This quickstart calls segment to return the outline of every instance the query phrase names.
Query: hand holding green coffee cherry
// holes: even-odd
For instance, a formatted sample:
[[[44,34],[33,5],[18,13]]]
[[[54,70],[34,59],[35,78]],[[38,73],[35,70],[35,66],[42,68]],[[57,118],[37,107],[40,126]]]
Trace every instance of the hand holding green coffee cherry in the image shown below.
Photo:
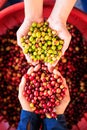
[[[30,27],[32,23],[32,19],[26,18],[25,18],[22,24],[18,30],[17,33],[17,42],[20,47],[20,48],[24,49],[23,48],[20,41],[21,37],[26,36],[28,34],[29,28]],[[39,63],[37,62],[33,62],[29,55],[30,54],[25,54],[25,59],[26,57],[27,62],[33,65],[35,65]],[[43,21],[43,18],[38,18],[34,20],[38,22],[38,23]]]
[[[61,52],[63,45],[64,41],[58,37],[58,35],[56,31],[51,29],[49,26],[49,23],[47,22],[43,22],[39,23],[33,22],[29,29],[28,34],[25,36],[21,38],[21,42],[23,49],[24,54],[29,54],[30,58],[34,61],[36,61],[34,62],[42,60],[46,63],[48,63],[53,64],[54,62],[59,60],[61,56]]]

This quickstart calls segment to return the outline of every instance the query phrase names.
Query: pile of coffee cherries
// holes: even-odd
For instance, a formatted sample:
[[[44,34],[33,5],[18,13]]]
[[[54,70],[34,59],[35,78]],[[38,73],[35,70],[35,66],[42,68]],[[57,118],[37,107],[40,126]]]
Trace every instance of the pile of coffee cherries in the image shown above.
[[[21,78],[27,71],[30,66],[27,62],[23,53],[19,46],[18,48],[16,37],[16,32],[18,28],[18,27],[13,28],[15,29],[10,30],[5,34],[7,35],[0,36],[0,105],[0,115],[2,118],[1,120],[8,121],[9,125],[12,127],[17,127],[20,118],[20,114],[21,108],[20,104],[18,100],[18,90],[19,84],[21,80]]]
[[[18,98],[18,89],[21,78],[27,71],[30,66],[27,62],[24,55],[22,50],[18,47],[16,39],[16,32],[18,28],[16,26],[14,29],[10,30],[8,30],[6,34],[2,36],[0,36],[0,116],[4,117],[1,119],[7,121],[11,127],[13,127],[17,128],[18,122],[19,122],[20,114],[21,107]],[[68,126],[69,129],[71,129],[73,125],[76,125],[81,119],[84,115],[85,112],[87,112],[87,91],[86,87],[87,81],[87,76],[86,72],[87,64],[87,41],[84,40],[86,39],[83,39],[82,35],[77,28],[72,25],[68,24],[67,27],[70,32],[72,36],[72,37],[69,48],[68,49],[65,54],[60,60],[57,66],[56,67],[66,79],[70,91],[71,101],[67,108],[65,113]]]
[[[40,69],[37,71],[36,72],[34,71],[30,74],[25,74],[26,82],[25,86],[25,90],[24,90],[23,94],[26,98],[28,102],[29,100],[30,106],[31,108],[36,110],[33,111],[37,114],[41,114],[41,118],[44,118],[46,113],[49,114],[49,118],[56,118],[57,116],[55,112],[54,113],[54,108],[55,106],[59,106],[65,95],[66,86],[65,86],[62,76],[57,74],[51,73],[49,72],[47,67],[42,63],[40,63]]]
[[[67,27],[69,30],[72,37],[69,48],[68,49],[65,53],[63,57],[60,60],[58,65],[56,66],[57,68],[66,79],[67,85],[68,83],[70,93],[71,101],[68,107],[67,108],[65,113],[68,126],[69,129],[71,129],[71,126],[77,124],[87,111],[87,88],[87,75],[86,71],[87,65],[87,42],[83,37],[82,39],[82,34],[73,26],[71,25]]]
[[[53,30],[49,27],[49,23],[47,22],[43,22],[39,23],[33,22],[29,29],[28,34],[25,36],[21,38],[21,43],[23,48],[23,52],[26,54],[30,53],[29,54],[31,59],[35,61],[42,60],[45,62],[52,64],[53,63],[57,60],[59,60],[61,55],[61,51],[63,46],[64,41],[58,37],[57,31]]]

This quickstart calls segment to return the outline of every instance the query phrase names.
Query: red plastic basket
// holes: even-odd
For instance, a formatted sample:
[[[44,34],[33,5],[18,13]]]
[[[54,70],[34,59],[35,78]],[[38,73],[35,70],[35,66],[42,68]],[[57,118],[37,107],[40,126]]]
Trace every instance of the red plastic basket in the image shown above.
[[[5,30],[10,29],[12,28],[16,25],[20,25],[20,23],[22,23],[24,16],[24,6],[22,2],[17,4],[16,4],[5,9],[0,12],[0,35],[2,35],[7,31]],[[87,38],[87,14],[86,14],[75,8],[71,11],[69,18],[68,19],[68,20],[70,23],[76,26],[85,38],[86,40]],[[44,5],[44,17],[47,18],[49,16],[54,4],[54,1],[52,0],[51,1],[49,4],[49,0],[45,0]]]
[[[0,12],[0,35],[1,35],[5,34],[8,29],[11,29],[15,27],[16,26],[21,26],[19,25],[23,22],[24,16],[24,6],[23,2],[21,3],[19,3],[11,6],[5,9]],[[71,11],[69,18],[68,17],[68,22],[76,26],[81,33],[82,33],[83,37],[87,40],[87,15],[82,12],[79,10],[75,8]],[[87,113],[84,113],[84,117],[81,120],[77,125],[73,126],[72,130],[87,130]],[[49,4],[48,0],[45,0],[44,7],[44,17],[47,18],[49,16],[54,4],[54,1],[51,1]],[[0,130],[7,130],[8,124],[1,123],[0,126]],[[14,130],[13,128],[10,130]]]

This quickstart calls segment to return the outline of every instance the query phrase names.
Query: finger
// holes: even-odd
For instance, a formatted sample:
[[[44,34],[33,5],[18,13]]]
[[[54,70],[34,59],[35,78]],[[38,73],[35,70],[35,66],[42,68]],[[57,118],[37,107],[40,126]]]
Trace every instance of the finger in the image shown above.
[[[65,89],[66,87],[65,96],[63,100],[63,102],[66,102],[68,104],[70,101],[70,97],[69,88],[67,84],[66,83]]]
[[[55,66],[57,65],[58,61],[59,60],[55,61],[53,64],[47,63],[44,64],[48,67],[49,72],[53,72]]]
[[[19,87],[22,86],[24,86],[26,82],[26,79],[23,77],[25,76],[23,76],[19,85]]]
[[[17,36],[17,44],[23,49],[22,45],[21,44],[21,39],[23,36],[22,32],[21,34],[21,30],[20,27],[16,34]]]
[[[64,85],[66,85],[66,80],[65,79],[58,70],[54,69],[53,72],[54,74],[60,76],[62,79]]]
[[[62,50],[62,55],[64,55],[65,51],[68,49],[70,41],[70,38],[66,39],[65,38]]]
[[[68,87],[65,79],[58,70],[54,69],[53,72],[54,74],[60,76],[62,78],[63,84],[66,88]]]
[[[68,85],[66,85],[66,89],[65,94],[66,96],[70,97],[69,89]]]
[[[46,61],[45,63],[46,67],[48,64]]]
[[[28,63],[31,63],[32,62],[30,58],[29,54],[25,54],[26,59]]]
[[[24,87],[26,83],[26,80],[24,76],[23,76],[19,85],[19,97],[21,95],[24,90]]]
[[[65,51],[68,49],[71,38],[71,36],[67,29],[65,27],[61,29],[63,30],[59,32],[58,36],[62,39],[64,40],[64,42],[62,50],[62,55],[64,55]]]
[[[30,24],[28,20],[24,19],[23,23],[22,24],[18,30],[17,33],[17,42],[19,46],[23,49],[22,45],[21,44],[20,40],[22,37],[27,35],[29,28]]]
[[[28,76],[29,75],[34,71],[34,67],[30,67],[27,72]]]
[[[21,97],[24,90],[24,89],[26,82],[26,78],[23,76],[19,85],[19,97]],[[27,74],[29,74],[30,75],[33,71],[34,70],[33,67],[30,67],[27,72]]]
[[[38,71],[40,69],[41,65],[39,64],[34,67],[34,71]]]
[[[53,72],[54,68],[52,65],[48,64],[48,69],[50,73]]]
[[[51,118],[52,118],[50,114],[48,113],[46,113],[46,117],[50,119]]]
[[[54,68],[53,73],[61,77],[63,77],[59,71],[55,69]]]
[[[53,64],[51,64],[49,63],[50,66],[55,67],[57,65],[58,61],[57,59],[56,62],[55,60]]]
[[[66,79],[62,76],[63,83],[66,88],[68,87],[66,81]]]
[[[20,40],[21,38],[19,34],[17,34],[17,42],[18,46],[22,48],[23,49],[23,47],[21,45]]]
[[[62,54],[63,56],[65,52],[68,48],[70,43],[71,37],[71,36],[67,31],[67,33],[64,37],[64,42],[62,50]]]
[[[50,63],[47,64],[49,72],[53,72],[54,68],[56,65],[58,61],[57,60],[54,64],[50,64]]]
[[[29,63],[35,66],[35,65],[39,63],[39,61],[35,61],[35,62],[31,59],[29,54],[25,54],[26,59],[28,62]]]
[[[48,68],[49,72],[52,72],[53,70],[53,68],[51,64],[46,62],[45,63],[45,64]]]

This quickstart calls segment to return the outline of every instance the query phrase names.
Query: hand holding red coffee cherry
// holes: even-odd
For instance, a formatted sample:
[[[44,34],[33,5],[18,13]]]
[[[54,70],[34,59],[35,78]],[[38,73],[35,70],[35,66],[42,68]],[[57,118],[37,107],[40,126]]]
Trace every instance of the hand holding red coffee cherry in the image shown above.
[[[65,94],[65,96],[63,100],[62,99],[59,105],[54,107],[54,111],[57,115],[64,114],[65,111],[70,101],[70,97],[69,90],[68,86],[67,86],[65,78],[64,79],[60,72],[55,69],[53,71],[54,74],[59,75],[61,76],[63,83],[66,89]],[[46,113],[46,117],[51,118],[50,114],[48,113]]]
[[[61,101],[60,105],[55,107],[54,110],[55,111],[57,115],[62,114],[64,114],[64,112],[68,105],[70,101],[70,97],[69,90],[68,86],[67,86],[65,78],[63,78],[63,75],[62,77],[61,73],[56,70],[53,71],[53,72],[58,75],[60,74],[64,85],[66,88],[65,96],[63,100]]]
[[[44,118],[46,116],[49,118],[56,118],[57,114],[63,114],[64,111],[69,102],[69,93],[68,88],[66,84],[65,80],[60,73],[60,72],[54,69],[53,72],[54,73],[50,73],[45,65],[42,63],[43,64],[39,64],[35,67],[30,67],[30,68],[27,73],[23,78],[25,78],[24,80],[24,84],[22,81],[22,85],[24,85],[22,92],[20,89],[19,90],[19,99],[21,103],[23,109],[30,111],[32,111],[36,113],[41,115],[41,118]],[[23,100],[24,99],[25,102],[23,102]],[[21,91],[21,95],[20,92],[20,90]],[[18,87],[20,88],[22,87]],[[21,98],[23,97],[23,99]]]
[[[35,107],[30,107],[30,103],[28,102],[23,94],[25,85],[26,83],[26,78],[23,76],[20,83],[19,88],[19,92],[18,97],[23,110],[29,111],[32,112],[35,110]],[[40,67],[38,64],[35,68],[31,67],[29,69],[27,72],[27,74],[31,74],[34,70],[37,71]]]

